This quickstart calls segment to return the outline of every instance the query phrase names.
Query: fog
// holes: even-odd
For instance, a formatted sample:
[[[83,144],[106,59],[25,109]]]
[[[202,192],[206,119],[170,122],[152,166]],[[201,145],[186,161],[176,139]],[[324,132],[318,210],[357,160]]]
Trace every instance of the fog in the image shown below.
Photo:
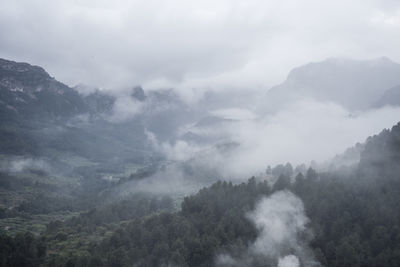
[[[216,260],[217,266],[258,266],[258,264],[268,262],[271,266],[286,267],[298,267],[302,262],[301,266],[320,266],[320,264],[315,260],[307,243],[311,236],[306,236],[311,234],[306,232],[306,228],[309,221],[304,212],[304,207],[302,202],[298,197],[287,191],[279,191],[266,198],[261,199],[253,211],[247,215],[248,219],[253,222],[259,233],[255,241],[247,247],[249,249],[237,258],[235,258],[227,254],[219,255]]]
[[[293,0],[279,1],[203,1],[199,3],[188,3],[180,0],[162,1],[129,1],[119,0],[111,4],[104,1],[13,1],[5,0],[0,9],[0,57],[28,62],[42,66],[53,76],[71,86],[79,84],[76,89],[87,95],[96,88],[116,97],[107,121],[122,124],[141,115],[154,122],[145,124],[147,135],[156,150],[173,162],[188,162],[199,167],[214,170],[222,177],[243,178],[263,171],[267,165],[289,162],[293,164],[308,163],[313,160],[326,161],[358,142],[396,123],[399,113],[398,107],[374,106],[385,91],[400,83],[400,52],[399,17],[400,3],[390,0],[346,1],[342,0],[329,3],[311,0],[299,2]],[[131,88],[137,85],[142,85],[147,95],[169,87],[179,96],[181,102],[144,101],[133,98]],[[168,138],[162,134],[164,125],[170,125]],[[154,119],[154,113],[163,114],[169,118]],[[185,119],[177,118],[177,113],[184,114]],[[225,144],[236,144],[227,149]],[[167,113],[175,107],[176,113]]]
[[[136,116],[136,115],[141,113],[143,108],[143,104],[137,100],[127,95],[122,94],[117,97],[113,107],[112,114],[106,118],[110,121],[117,123],[122,123],[127,120]]]
[[[215,125],[190,128],[190,132],[203,136],[215,141],[216,146],[209,143],[198,143],[185,140],[178,140],[174,142],[163,142],[155,147],[169,159],[174,161],[189,162],[202,168],[218,170],[219,174],[224,177],[234,179],[244,179],[264,171],[268,165],[290,162],[295,165],[304,163],[309,164],[314,160],[320,163],[327,161],[359,142],[364,142],[367,137],[378,133],[385,128],[389,128],[397,123],[400,113],[400,108],[387,106],[379,109],[374,109],[364,112],[353,113],[334,103],[325,103],[310,99],[303,99],[289,105],[273,114],[250,119],[229,120]],[[224,110],[223,116],[237,117],[237,110]],[[227,147],[221,148],[224,143]]]
[[[44,160],[39,158],[19,157],[10,157],[5,159],[0,162],[0,171],[4,172],[17,173],[29,170],[40,170],[44,171],[48,173],[52,173],[54,171],[50,164]]]
[[[53,76],[70,85],[81,83],[111,89],[140,84],[147,88],[173,87],[178,89],[182,96],[188,99],[196,97],[198,91],[240,88],[267,88],[282,81],[290,69],[308,62],[322,60],[329,57],[371,58],[381,56],[387,56],[396,61],[400,61],[399,11],[400,5],[398,1],[390,0],[345,1],[321,2],[316,0],[298,1],[293,0],[277,1],[205,1],[195,3],[180,0],[162,1],[132,1],[120,0],[112,2],[87,0],[71,1],[62,0],[54,1],[4,0],[0,8],[0,57],[21,61],[25,61],[45,67]]]
[[[356,0],[352,1],[286,0],[208,0],[200,1],[168,0],[114,0],[2,0],[0,6],[0,173],[0,242],[10,255],[0,253],[1,261],[10,266],[27,263],[50,266],[88,265],[95,266],[245,266],[308,267],[374,264],[384,266],[397,261],[400,247],[393,237],[400,237],[396,196],[400,191],[397,186],[400,127],[400,0]]]

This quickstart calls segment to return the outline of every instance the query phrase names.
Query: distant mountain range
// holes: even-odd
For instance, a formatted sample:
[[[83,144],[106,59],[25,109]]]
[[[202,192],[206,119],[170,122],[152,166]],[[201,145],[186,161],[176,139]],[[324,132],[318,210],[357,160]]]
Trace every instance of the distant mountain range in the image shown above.
[[[143,162],[160,156],[148,135],[150,131],[156,137],[158,142],[174,142],[178,139],[199,144],[221,142],[220,136],[203,136],[202,133],[214,128],[222,123],[235,123],[220,116],[207,109],[215,109],[222,100],[222,107],[229,107],[229,95],[209,93],[196,104],[187,104],[171,89],[145,92],[140,86],[133,87],[128,94],[122,96],[112,95],[100,90],[95,90],[89,94],[81,94],[78,87],[72,88],[51,77],[42,67],[0,59],[0,145],[0,153],[8,155],[30,155],[44,157],[51,157],[68,154],[101,161],[109,160]],[[336,103],[350,110],[366,110],[389,105],[400,106],[400,65],[386,58],[362,61],[342,59],[330,59],[317,63],[312,63],[293,69],[283,83],[270,89],[265,96],[261,109],[269,111],[277,110],[283,105],[302,98],[313,98],[320,101]],[[128,109],[133,106],[137,106],[139,110],[134,116],[127,115],[122,119],[118,119],[119,109]],[[244,95],[240,103],[244,102]]]
[[[0,135],[0,154],[51,157],[63,153],[71,154],[97,160],[108,160],[112,158],[119,158],[141,162],[155,154],[145,132],[150,130],[161,140],[171,138],[175,133],[176,129],[190,114],[188,108],[172,90],[162,90],[151,92],[147,95],[141,87],[133,87],[130,94],[118,97],[97,90],[87,95],[80,94],[77,90],[66,85],[54,79],[43,68],[25,63],[21,63],[0,59]],[[130,100],[128,108],[135,105],[142,107],[138,116],[129,116],[118,122],[116,107],[120,100]]]
[[[379,98],[375,104],[375,107],[381,107],[387,105],[395,106],[399,106],[400,104],[400,85],[397,85],[385,91],[381,97]]]
[[[267,109],[272,110],[286,103],[303,98],[312,98],[319,101],[332,102],[351,110],[365,110],[386,105],[400,105],[400,97],[393,98],[399,90],[400,82],[400,64],[394,62],[387,58],[381,58],[369,60],[329,59],[321,62],[307,64],[294,69],[289,74],[286,80],[281,84],[273,87],[268,91],[265,104]]]

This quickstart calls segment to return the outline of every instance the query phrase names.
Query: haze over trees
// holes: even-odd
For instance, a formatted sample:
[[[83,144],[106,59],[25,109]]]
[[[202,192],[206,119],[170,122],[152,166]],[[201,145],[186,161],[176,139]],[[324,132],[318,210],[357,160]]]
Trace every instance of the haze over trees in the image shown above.
[[[323,267],[398,267],[400,261],[400,0],[323,1],[317,0],[248,0],[244,1],[128,0],[103,1],[91,0],[0,0],[0,267]]]
[[[397,266],[400,259],[400,216],[397,206],[400,194],[400,126],[397,122],[399,111],[396,96],[400,66],[386,58],[367,61],[357,61],[333,59],[300,67],[290,73],[286,81],[259,97],[279,105],[273,110],[251,108],[229,95],[210,93],[197,103],[187,104],[173,89],[148,91],[139,86],[134,86],[121,95],[96,90],[86,94],[59,82],[40,67],[6,60],[0,60],[0,247],[0,266],[339,266]],[[340,120],[347,134],[327,132],[320,128],[332,123],[332,117]],[[366,124],[377,120],[383,124],[394,123],[392,128],[373,132]],[[333,159],[334,151],[321,151],[334,146],[338,137],[350,136]],[[298,95],[314,99],[298,106]],[[322,122],[314,114],[323,109],[321,116],[328,122]],[[309,119],[312,123],[303,122],[296,124],[293,119]],[[352,95],[364,94],[358,103]],[[315,155],[322,155],[311,163],[307,160]],[[234,108],[226,108],[227,102],[235,104]],[[327,146],[318,146],[321,139]],[[360,83],[359,77],[369,77]]]

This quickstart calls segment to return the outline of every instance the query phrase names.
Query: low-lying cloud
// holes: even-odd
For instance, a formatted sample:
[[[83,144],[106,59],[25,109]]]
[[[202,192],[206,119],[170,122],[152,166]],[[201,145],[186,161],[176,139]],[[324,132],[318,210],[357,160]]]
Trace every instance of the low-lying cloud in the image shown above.
[[[48,171],[51,169],[49,164],[45,161],[41,159],[27,158],[23,157],[19,158],[18,157],[14,158],[9,158],[8,160],[0,162],[2,164],[1,168],[3,171],[12,172],[12,173],[25,171],[31,169],[40,170],[44,170]]]
[[[278,263],[278,267],[299,267],[300,265],[300,263],[297,257],[293,255],[288,255],[284,257],[279,259]]]
[[[133,118],[137,115],[139,114],[143,111],[144,105],[143,103],[135,99],[129,95],[123,95],[116,98],[113,108],[112,113],[107,119],[112,122],[120,123]]]
[[[219,255],[216,260],[216,266],[258,266],[257,263],[264,262],[268,262],[271,266],[286,267],[292,267],[305,266],[321,266],[315,259],[307,243],[310,236],[307,237],[307,225],[309,221],[305,214],[303,204],[301,200],[293,194],[288,191],[279,191],[270,196],[259,201],[254,210],[246,215],[248,219],[253,222],[259,233],[254,243],[249,245],[247,251],[245,251],[238,257],[234,257],[227,254]]]
[[[72,1],[62,0],[56,1],[4,0],[0,9],[0,57],[41,65],[60,80],[71,85],[83,83],[105,88],[141,84],[147,88],[176,87],[185,95],[193,88],[204,88],[215,90],[226,88],[265,88],[282,80],[290,69],[305,62],[316,61],[332,56],[337,57],[367,58],[387,55],[394,60],[400,61],[399,11],[400,5],[398,1],[388,0],[366,0],[321,2],[317,0],[298,1],[294,0],[276,1],[253,0],[244,2],[227,0],[192,2],[177,0],[166,1],[150,0],[118,0],[113,2],[88,0]]]
[[[254,119],[236,120],[205,126],[195,127],[188,130],[211,139],[214,134],[216,143],[201,144],[187,140],[179,140],[174,143],[167,142],[159,145],[165,155],[172,160],[188,161],[199,166],[219,170],[219,174],[227,178],[237,178],[246,179],[250,176],[264,171],[268,165],[290,162],[294,165],[304,163],[308,164],[314,160],[321,163],[329,160],[359,142],[364,142],[367,137],[378,133],[385,128],[389,128],[396,124],[400,117],[400,108],[391,106],[361,112],[353,113],[334,103],[321,102],[311,99],[302,99],[284,106],[273,114],[261,115]],[[224,149],[223,143],[230,148]],[[228,116],[225,109],[223,116]],[[236,116],[236,110],[231,116]],[[228,146],[233,143],[238,145]]]

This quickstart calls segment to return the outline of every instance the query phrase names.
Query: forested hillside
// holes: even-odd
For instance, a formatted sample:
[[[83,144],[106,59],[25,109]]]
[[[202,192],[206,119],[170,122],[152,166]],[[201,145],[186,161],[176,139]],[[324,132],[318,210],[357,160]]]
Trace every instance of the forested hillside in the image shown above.
[[[0,267],[400,267],[400,1],[248,0],[244,1],[128,0],[105,1],[87,0],[0,0]]]
[[[340,172],[318,173],[310,168],[304,173],[299,173],[294,177],[281,175],[274,185],[252,178],[245,183],[218,182],[184,199],[179,210],[175,212],[171,200],[158,198],[136,197],[130,202],[124,201],[83,213],[64,222],[53,222],[48,224],[47,229],[42,235],[35,237],[29,234],[7,237],[3,232],[2,243],[2,260],[3,266],[34,266],[41,264],[47,266],[208,266],[214,265],[229,266],[240,266],[234,264],[218,263],[218,255],[229,254],[231,258],[243,259],[243,253],[255,242],[261,230],[250,220],[248,214],[253,211],[262,198],[267,198],[282,190],[290,191],[301,199],[304,204],[304,211],[309,220],[304,231],[299,232],[296,238],[300,244],[307,243],[315,260],[314,266],[397,266],[400,259],[400,213],[398,206],[400,199],[400,178],[397,171],[399,164],[397,156],[400,152],[400,125],[396,125],[391,131],[386,130],[379,134],[368,139],[359,166],[350,172]],[[261,255],[249,261],[252,266],[276,266],[276,259]],[[300,263],[304,264],[306,258],[299,255]]]
[[[245,120],[259,120],[248,112],[243,122],[218,111],[203,113],[184,104],[171,89],[146,93],[141,87],[134,87],[128,96],[129,104],[142,105],[141,113],[131,117],[114,117],[122,99],[96,91],[85,96],[52,78],[42,68],[0,59],[0,106],[2,113],[0,152],[0,266],[252,266],[397,266],[400,259],[400,212],[396,204],[400,201],[400,124],[371,137],[328,162],[328,167],[301,164],[295,167],[288,163],[265,167],[266,172],[251,177],[230,177],[222,174],[219,164],[224,165],[237,154],[252,151],[241,150],[246,140],[239,142],[219,131],[235,126],[251,126]],[[306,75],[309,66],[295,72],[297,78],[308,83],[311,78]],[[336,68],[344,63],[334,61]],[[367,70],[375,73],[373,68],[368,65]],[[251,162],[239,166],[247,167]]]

